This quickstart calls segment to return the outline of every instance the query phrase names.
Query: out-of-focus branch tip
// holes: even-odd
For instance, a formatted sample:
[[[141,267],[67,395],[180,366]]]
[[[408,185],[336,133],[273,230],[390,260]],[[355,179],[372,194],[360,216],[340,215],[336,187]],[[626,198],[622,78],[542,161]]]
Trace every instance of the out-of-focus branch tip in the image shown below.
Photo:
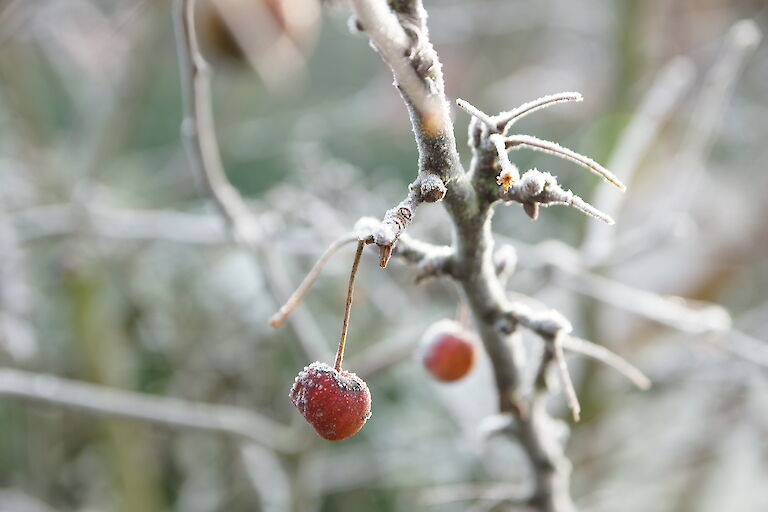
[[[573,352],[585,355],[601,362],[613,368],[620,373],[635,385],[639,390],[648,390],[651,386],[651,380],[641,371],[622,357],[608,349],[602,346],[584,339],[578,338],[571,336],[565,336],[562,340],[563,348]]]
[[[568,369],[563,350],[563,346],[562,339],[566,334],[560,331],[550,340],[553,344],[555,358],[569,409],[571,410],[574,421],[578,422],[580,418],[581,407]]]

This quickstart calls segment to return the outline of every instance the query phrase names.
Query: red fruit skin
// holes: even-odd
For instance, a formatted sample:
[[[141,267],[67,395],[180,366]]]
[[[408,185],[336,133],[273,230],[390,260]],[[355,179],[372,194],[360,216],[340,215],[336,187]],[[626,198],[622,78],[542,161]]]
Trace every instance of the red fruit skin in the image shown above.
[[[477,343],[470,332],[458,330],[439,330],[430,334],[425,343],[423,353],[423,364],[433,377],[441,381],[448,382],[460,379],[467,375],[475,364]]]
[[[371,416],[371,399],[370,392],[365,382],[355,374],[344,370],[338,371],[325,363],[315,362],[302,370],[297,376],[289,394],[293,404],[321,437],[333,441],[345,439],[357,433]]]

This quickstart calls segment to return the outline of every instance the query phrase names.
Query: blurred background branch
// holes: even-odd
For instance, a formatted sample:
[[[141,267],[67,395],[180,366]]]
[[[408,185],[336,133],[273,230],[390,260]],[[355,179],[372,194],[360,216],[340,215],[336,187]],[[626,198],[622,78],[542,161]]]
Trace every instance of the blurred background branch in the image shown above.
[[[433,383],[418,365],[418,338],[431,322],[455,315],[459,294],[450,284],[450,226],[440,208],[422,205],[385,272],[366,253],[359,275],[347,363],[367,377],[373,393],[374,415],[358,436],[333,446],[313,440],[286,397],[297,368],[316,358],[329,359],[343,309],[348,257],[331,258],[285,330],[272,330],[266,322],[307,274],[322,250],[366,216],[379,216],[402,200],[416,168],[414,140],[390,73],[348,29],[346,3],[309,0],[198,0],[199,50],[216,75],[210,90],[223,167],[259,235],[246,251],[201,191],[202,175],[191,171],[178,130],[183,119],[170,2],[93,0],[15,1],[0,4],[0,386],[0,508],[19,511],[94,510],[202,512],[220,510],[518,510],[531,491],[525,456],[504,437],[513,426],[490,392],[492,364],[482,355],[473,374],[454,386]],[[498,210],[494,220],[497,243],[514,247],[493,260],[508,293],[535,311],[554,307],[587,342],[564,337],[563,348],[582,410],[581,423],[547,425],[573,461],[573,500],[584,510],[675,511],[763,510],[768,474],[761,448],[768,434],[765,364],[768,232],[765,225],[766,93],[766,7],[757,0],[677,2],[628,0],[583,2],[428,1],[430,34],[445,67],[445,91],[495,112],[557,90],[580,90],[586,99],[578,108],[560,107],[520,120],[515,128],[562,144],[603,163],[631,188],[621,195],[547,155],[513,151],[510,162],[522,170],[538,167],[618,222],[609,228],[565,208],[542,209],[535,223],[517,208]],[[524,332],[517,341],[526,363],[538,361],[546,344]],[[568,416],[563,398],[541,401],[556,418]],[[605,362],[639,384],[654,384],[641,395]],[[457,132],[460,149],[469,137]]]

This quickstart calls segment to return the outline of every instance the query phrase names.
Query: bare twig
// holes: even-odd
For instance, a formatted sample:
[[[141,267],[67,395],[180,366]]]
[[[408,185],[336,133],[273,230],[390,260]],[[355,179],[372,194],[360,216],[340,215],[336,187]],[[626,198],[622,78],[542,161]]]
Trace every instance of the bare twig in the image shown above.
[[[579,421],[581,408],[576,393],[567,365],[563,351],[562,339],[565,334],[559,333],[549,340],[553,345],[554,358],[557,365],[560,378],[569,408],[571,410],[574,421]]]
[[[19,236],[14,224],[1,203],[5,199],[4,194],[0,194],[0,344],[13,359],[20,360],[26,360],[34,356],[38,348],[38,342],[30,320],[32,305],[30,301],[30,288],[27,278],[27,273],[21,260],[21,250]]]
[[[392,254],[407,262],[416,265],[417,269],[416,282],[420,282],[425,279],[445,275],[449,275],[453,272],[454,258],[454,249],[449,246],[440,246],[431,244],[415,239],[404,233],[399,240]]]
[[[380,267],[385,268],[391,256],[394,245],[403,233],[412,220],[415,209],[421,202],[419,195],[416,191],[415,187],[411,186],[407,197],[397,205],[386,212],[382,221],[373,229],[370,240],[380,247]]]
[[[173,427],[219,432],[235,435],[289,453],[298,450],[302,444],[291,431],[269,419],[251,411],[231,406],[213,405],[116,389],[42,374],[5,368],[0,370],[0,395],[86,411],[99,415],[120,417],[162,424]]]
[[[572,329],[571,323],[555,310],[541,311],[534,311],[524,303],[517,302],[507,304],[500,314],[496,325],[501,329],[508,332],[512,332],[518,324],[528,329],[543,338],[551,338],[560,333],[570,333]]]
[[[678,297],[668,297],[627,285],[611,279],[586,272],[577,272],[559,267],[557,274],[562,275],[558,282],[567,288],[605,303],[648,318],[660,323],[691,334],[718,333],[728,332],[731,325],[731,318],[728,312],[720,306],[709,303],[698,303]]]
[[[698,191],[697,185],[704,170],[704,165],[721,125],[725,109],[732,94],[733,89],[747,61],[753,54],[762,39],[761,29],[755,21],[750,19],[743,19],[732,25],[723,43],[723,47],[719,58],[702,80],[702,88],[693,106],[689,129],[685,138],[669,166],[675,171],[669,174],[669,181],[664,187],[671,192],[666,199],[668,203],[668,208],[657,208],[658,215],[668,215],[668,210],[684,211]]]
[[[728,332],[723,334],[719,339],[715,341],[716,346],[734,354],[745,360],[759,365],[768,368],[768,341],[758,339],[738,329],[733,329]]]
[[[588,203],[571,191],[562,189],[557,182],[555,177],[548,173],[533,169],[526,172],[520,180],[505,187],[507,190],[501,190],[499,195],[502,200],[519,202],[525,206],[538,205],[546,206],[560,204],[570,206],[588,215],[609,225],[615,224],[613,219],[609,216]],[[525,209],[527,213],[535,220],[538,210]],[[505,161],[502,156],[501,162]]]
[[[577,92],[563,92],[542,97],[524,104],[512,110],[497,114],[493,119],[497,132],[504,134],[517,121],[530,114],[553,105],[565,102],[579,102],[583,101],[582,95]]]
[[[457,105],[463,110],[487,125],[490,130],[494,133],[501,134],[505,134],[510,127],[516,122],[526,116],[537,111],[559,103],[568,102],[578,102],[583,101],[582,95],[577,92],[563,92],[538,98],[517,107],[513,110],[502,112],[494,116],[490,116],[476,107],[466,100],[460,99],[456,100]]]
[[[533,150],[551,154],[578,164],[584,167],[613,185],[622,191],[627,190],[625,186],[615,175],[593,160],[587,157],[553,142],[526,135],[512,135],[505,138],[507,148],[513,150],[519,149],[525,147]]]
[[[293,501],[294,497],[291,491],[291,479],[276,454],[267,447],[249,442],[242,442],[238,448],[241,460],[253,487],[259,493],[260,510],[267,512],[284,512],[293,509]]]
[[[161,241],[189,244],[221,244],[232,241],[223,228],[219,214],[202,214],[165,210],[120,209],[102,206],[91,202],[88,206],[90,223],[89,228],[94,235],[116,240]],[[20,241],[26,242],[45,237],[76,234],[82,230],[78,209],[69,204],[61,204],[36,207],[17,211],[8,219],[16,226]],[[263,226],[269,226],[272,222],[274,215],[259,217],[259,223]]]
[[[633,365],[617,354],[602,346],[583,339],[571,336],[563,336],[562,343],[564,349],[591,357],[604,363],[610,366],[627,378],[637,387],[643,391],[651,387],[651,380]]]
[[[481,121],[489,127],[495,129],[496,125],[494,118],[490,116],[473,105],[467,101],[462,99],[457,99],[456,104],[463,110],[476,118]]]
[[[349,233],[335,240],[329,246],[322,254],[299,286],[290,297],[270,319],[269,322],[272,327],[279,327],[282,323],[301,302],[304,296],[320,274],[323,268],[327,262],[341,247],[358,239],[357,234],[353,233]]]
[[[416,322],[410,323],[402,322],[410,327],[403,329],[401,325],[391,333],[387,333],[381,336],[381,340],[350,359],[348,366],[353,369],[357,375],[365,380],[371,376],[385,371],[412,356],[418,345],[420,337],[424,329],[423,324]]]

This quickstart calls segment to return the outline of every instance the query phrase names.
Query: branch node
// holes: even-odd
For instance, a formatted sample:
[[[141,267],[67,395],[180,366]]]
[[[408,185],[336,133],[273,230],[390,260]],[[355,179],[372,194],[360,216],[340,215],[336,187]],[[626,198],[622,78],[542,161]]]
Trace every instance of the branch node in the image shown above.
[[[421,197],[424,202],[433,203],[442,200],[447,191],[446,187],[442,179],[438,176],[432,173],[424,172],[417,181],[419,186],[419,190]]]

